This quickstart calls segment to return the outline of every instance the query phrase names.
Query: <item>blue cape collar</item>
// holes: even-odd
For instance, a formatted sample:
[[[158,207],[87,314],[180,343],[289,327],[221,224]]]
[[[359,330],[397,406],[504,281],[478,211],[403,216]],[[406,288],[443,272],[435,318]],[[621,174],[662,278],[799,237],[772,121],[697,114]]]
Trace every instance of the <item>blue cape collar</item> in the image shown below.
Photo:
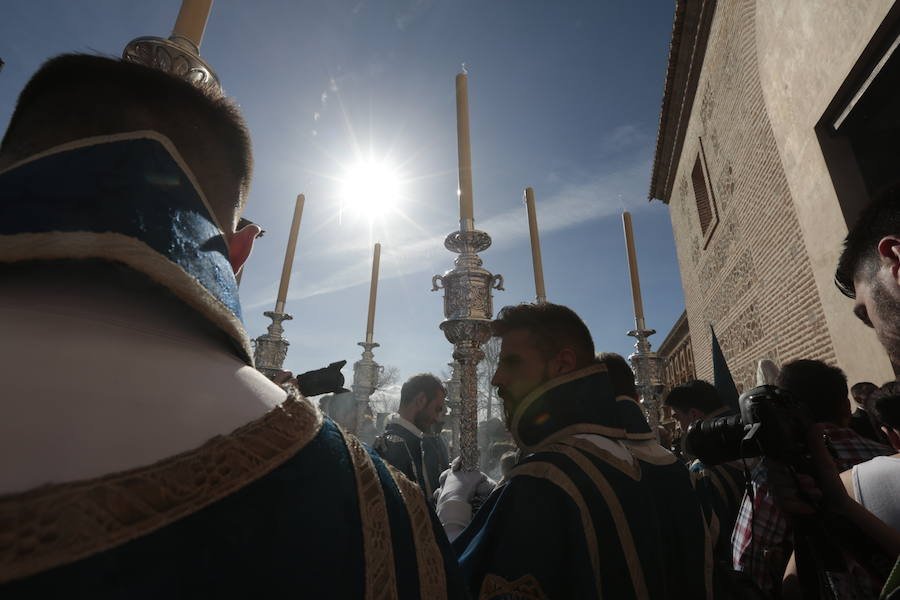
[[[72,259],[102,259],[121,262],[148,276],[197,310],[230,337],[243,361],[252,364],[249,340],[242,323],[237,284],[228,257],[228,249],[223,230],[188,166],[168,139],[153,131],[139,131],[74,141],[35,155],[0,172],[0,262]]]

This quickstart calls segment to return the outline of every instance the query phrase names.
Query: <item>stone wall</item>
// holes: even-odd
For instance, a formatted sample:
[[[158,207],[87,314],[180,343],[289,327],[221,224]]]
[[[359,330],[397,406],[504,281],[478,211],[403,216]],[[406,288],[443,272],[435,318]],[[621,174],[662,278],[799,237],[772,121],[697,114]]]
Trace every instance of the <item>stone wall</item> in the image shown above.
[[[755,0],[731,0],[718,3],[669,205],[684,290],[697,376],[708,380],[712,377],[709,324],[713,324],[737,385],[744,389],[753,385],[757,360],[768,357],[780,364],[796,358],[813,358],[835,363],[835,353],[798,217],[765,103],[757,59]],[[700,156],[716,215],[705,233],[701,230],[691,174]]]

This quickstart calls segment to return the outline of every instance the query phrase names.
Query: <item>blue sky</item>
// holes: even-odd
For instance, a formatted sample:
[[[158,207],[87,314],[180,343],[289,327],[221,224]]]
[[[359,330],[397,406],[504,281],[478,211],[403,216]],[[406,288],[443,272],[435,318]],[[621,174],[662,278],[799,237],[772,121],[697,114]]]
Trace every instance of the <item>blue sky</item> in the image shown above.
[[[247,118],[254,140],[256,171],[246,215],[266,229],[247,265],[241,290],[247,328],[252,338],[264,333],[275,298],[295,195],[307,194],[287,308],[295,319],[285,324],[290,346],[286,367],[301,372],[341,359],[358,360],[364,335],[372,243],[383,243],[382,269],[375,329],[376,361],[399,368],[402,379],[421,371],[441,372],[452,353],[438,326],[443,317],[440,292],[429,292],[432,275],[451,268],[454,255],[443,248],[443,238],[458,227],[454,77],[463,62],[468,66],[476,226],[492,235],[495,245],[481,255],[487,269],[505,276],[507,291],[495,292],[495,308],[535,298],[522,189],[535,188],[548,299],[572,307],[590,326],[598,350],[630,354],[634,340],[624,335],[633,322],[620,212],[633,211],[647,322],[661,333],[651,338],[657,346],[683,309],[683,297],[667,208],[647,197],[673,13],[672,1],[631,2],[503,0],[261,1],[215,0],[201,50]],[[168,36],[177,14],[180,0],[129,3],[111,0],[6,1],[0,26],[0,55],[7,65],[0,75],[0,122],[5,127],[19,90],[43,60],[63,52],[96,52],[117,56],[128,41],[142,35]],[[403,179],[397,211],[371,221],[348,209],[340,215],[342,174],[362,156],[394,163]]]

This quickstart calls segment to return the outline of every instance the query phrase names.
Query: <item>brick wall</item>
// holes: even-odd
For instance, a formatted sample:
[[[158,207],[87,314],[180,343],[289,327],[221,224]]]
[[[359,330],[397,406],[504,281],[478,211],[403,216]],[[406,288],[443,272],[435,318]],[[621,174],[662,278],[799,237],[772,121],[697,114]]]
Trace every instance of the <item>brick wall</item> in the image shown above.
[[[737,385],[744,390],[754,384],[756,361],[767,357],[779,364],[798,358],[815,358],[834,364],[834,352],[785,174],[764,102],[757,63],[754,0],[732,0],[718,3],[669,206],[684,289],[697,377],[712,379],[709,326],[712,322]],[[695,165],[699,155],[704,166],[711,199],[717,215],[703,233],[695,195]]]

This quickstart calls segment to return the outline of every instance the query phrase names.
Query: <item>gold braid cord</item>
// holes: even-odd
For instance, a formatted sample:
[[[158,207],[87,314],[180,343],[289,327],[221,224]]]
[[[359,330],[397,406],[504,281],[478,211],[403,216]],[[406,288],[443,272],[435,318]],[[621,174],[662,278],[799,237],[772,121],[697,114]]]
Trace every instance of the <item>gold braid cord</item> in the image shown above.
[[[494,574],[487,574],[484,578],[480,592],[479,600],[547,600],[546,596],[535,577],[531,575],[525,575],[513,581],[508,581],[502,577]]]
[[[389,464],[385,463],[398,487],[409,515],[416,552],[420,590],[420,598],[435,599],[447,598],[446,575],[444,569],[443,558],[435,537],[430,512],[421,489],[419,486]]]
[[[150,533],[191,514],[223,498],[269,473],[299,451],[318,434],[322,424],[322,414],[306,400],[292,395],[285,402],[262,417],[224,436],[217,436],[198,448],[146,466],[93,479],[41,487],[25,492],[0,497],[0,583],[28,576],[90,556]]]
[[[362,527],[365,567],[365,596],[367,600],[396,598],[397,594],[396,578],[389,520],[383,489],[375,467],[370,457],[359,441],[354,436],[344,433],[344,438],[353,464],[356,481]]]

